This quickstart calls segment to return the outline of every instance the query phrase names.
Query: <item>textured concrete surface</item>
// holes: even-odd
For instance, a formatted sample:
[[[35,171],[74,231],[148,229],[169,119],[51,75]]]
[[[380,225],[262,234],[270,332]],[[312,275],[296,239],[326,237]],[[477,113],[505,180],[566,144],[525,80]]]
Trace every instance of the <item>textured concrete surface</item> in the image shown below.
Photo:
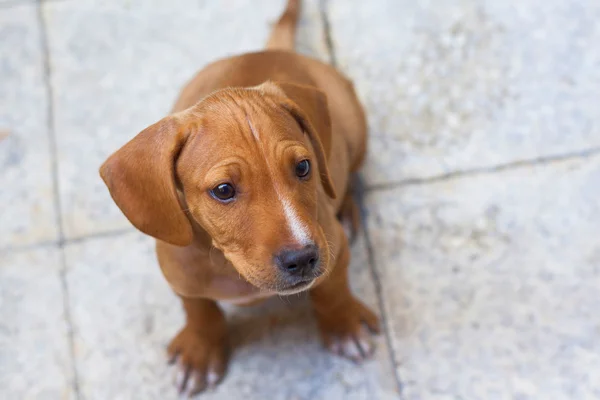
[[[36,9],[32,6],[16,5],[12,7],[0,8],[0,158],[0,238],[0,249],[10,246],[23,246],[56,239],[58,235],[52,182],[47,93],[45,82],[43,53],[40,41],[41,35]]]
[[[377,338],[378,350],[374,360],[358,366],[322,352],[306,298],[275,300],[254,308],[226,308],[236,352],[225,382],[203,398],[288,399],[600,399],[600,318],[598,314],[600,278],[599,218],[600,148],[600,2],[567,0],[500,2],[491,0],[399,1],[306,0],[298,39],[298,50],[324,60],[332,60],[354,81],[368,111],[371,149],[364,170],[365,230],[353,248],[352,282],[355,292],[383,316],[386,332]],[[98,166],[111,152],[168,111],[181,86],[201,66],[218,57],[261,48],[284,0],[253,1],[131,0],[0,0],[0,399],[176,399],[171,370],[165,363],[165,345],[182,324],[182,310],[158,270],[150,240],[133,231],[112,203],[97,174]]]
[[[600,185],[600,155],[542,166],[517,169],[494,174],[475,175],[428,185],[419,185],[372,193],[368,197],[368,230],[376,252],[375,262],[381,275],[383,299],[390,324],[390,332],[406,399],[449,398],[482,399],[508,398],[555,399],[600,399],[600,315],[597,311],[600,282],[600,247],[597,222],[600,218],[597,190]]]
[[[456,171],[511,163],[516,161],[574,153],[600,147],[598,94],[600,90],[600,52],[590,51],[600,40],[600,30],[596,21],[600,18],[600,2],[567,0],[505,2],[494,0],[440,1],[383,0],[348,3],[344,0],[331,0],[328,7],[332,30],[331,36],[339,66],[352,77],[367,106],[371,132],[371,152],[365,172],[370,185],[434,176]]]
[[[73,362],[70,351],[67,319],[64,306],[65,298],[61,281],[61,258],[59,249],[42,247],[38,249],[10,254],[3,254],[0,261],[0,393],[3,399],[70,399],[74,397]]]

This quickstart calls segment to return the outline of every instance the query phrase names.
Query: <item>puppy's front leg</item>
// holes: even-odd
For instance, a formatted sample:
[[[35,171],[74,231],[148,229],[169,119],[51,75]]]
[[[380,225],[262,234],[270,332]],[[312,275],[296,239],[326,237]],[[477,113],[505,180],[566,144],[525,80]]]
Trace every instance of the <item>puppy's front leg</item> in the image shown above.
[[[327,348],[333,352],[356,361],[361,361],[372,355],[374,348],[369,333],[365,331],[363,324],[367,326],[371,332],[380,333],[378,316],[352,295],[348,283],[348,266],[350,257],[347,238],[342,234],[343,242],[333,270],[327,278],[310,292],[311,298],[322,338]]]
[[[168,348],[170,359],[178,362],[177,383],[180,393],[195,394],[215,385],[221,380],[225,372],[228,356],[228,339],[226,322],[223,313],[214,301],[200,298],[193,299],[181,297],[186,314],[186,325],[171,342]]]

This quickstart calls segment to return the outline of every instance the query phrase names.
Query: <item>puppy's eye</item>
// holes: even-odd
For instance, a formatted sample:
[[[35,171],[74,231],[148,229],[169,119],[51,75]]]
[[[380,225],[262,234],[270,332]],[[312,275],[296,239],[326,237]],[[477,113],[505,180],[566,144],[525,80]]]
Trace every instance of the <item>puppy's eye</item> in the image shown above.
[[[302,160],[296,165],[295,172],[298,177],[303,178],[307,177],[310,172],[310,162],[307,160]]]
[[[235,189],[230,183],[224,183],[217,186],[210,191],[211,195],[218,200],[223,201],[227,201],[232,199],[235,195]]]

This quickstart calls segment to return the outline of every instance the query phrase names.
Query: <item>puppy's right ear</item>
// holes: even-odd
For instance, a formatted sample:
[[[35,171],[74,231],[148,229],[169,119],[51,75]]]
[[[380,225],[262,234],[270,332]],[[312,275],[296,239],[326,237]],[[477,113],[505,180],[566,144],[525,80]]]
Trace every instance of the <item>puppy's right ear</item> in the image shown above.
[[[191,225],[180,205],[175,183],[175,162],[189,134],[181,116],[174,115],[165,118],[145,129],[107,159],[100,169],[100,174],[109,190],[114,201],[132,224],[141,231],[160,240],[182,247],[191,243],[193,233]]]

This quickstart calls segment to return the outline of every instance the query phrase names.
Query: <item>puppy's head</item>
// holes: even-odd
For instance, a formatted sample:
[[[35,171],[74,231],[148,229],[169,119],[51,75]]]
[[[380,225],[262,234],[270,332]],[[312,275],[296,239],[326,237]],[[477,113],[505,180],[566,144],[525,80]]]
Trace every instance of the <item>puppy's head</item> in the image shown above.
[[[245,279],[261,289],[286,294],[306,289],[329,268],[329,250],[327,241],[317,221],[318,206],[317,199],[320,190],[333,198],[335,194],[327,167],[327,158],[331,142],[331,129],[325,94],[314,88],[290,84],[268,82],[254,88],[221,90],[212,94],[188,110],[172,115],[147,128],[109,158],[99,170],[115,202],[134,226],[157,239],[180,246],[189,245],[193,239],[192,221],[202,227],[212,238],[212,245],[221,250]]]

